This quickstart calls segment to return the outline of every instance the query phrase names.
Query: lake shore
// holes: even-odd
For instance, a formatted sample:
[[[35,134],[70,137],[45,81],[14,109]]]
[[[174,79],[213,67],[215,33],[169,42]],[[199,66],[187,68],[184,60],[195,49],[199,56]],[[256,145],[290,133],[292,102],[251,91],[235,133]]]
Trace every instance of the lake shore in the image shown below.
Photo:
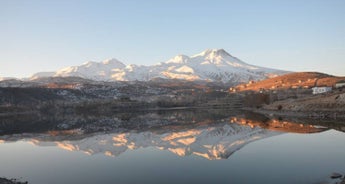
[[[321,119],[345,119],[345,113],[340,111],[303,111],[283,110],[276,110],[266,109],[258,108],[260,109],[250,108],[245,108],[245,110],[252,111],[257,113],[264,114],[268,116],[274,116],[291,117],[302,118]]]
[[[27,181],[23,182],[19,181],[16,179],[10,179],[4,178],[0,178],[0,184],[28,184],[28,182]]]

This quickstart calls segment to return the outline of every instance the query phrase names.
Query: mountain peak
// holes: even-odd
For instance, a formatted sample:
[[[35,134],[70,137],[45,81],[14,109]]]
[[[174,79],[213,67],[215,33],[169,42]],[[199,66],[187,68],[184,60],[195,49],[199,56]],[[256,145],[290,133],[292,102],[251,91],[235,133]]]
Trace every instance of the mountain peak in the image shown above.
[[[224,57],[225,56],[231,56],[230,54],[223,49],[208,49],[198,54],[193,56],[194,57],[203,56],[201,57],[206,57],[210,56],[211,57],[220,56]]]
[[[123,63],[114,58],[109,58],[111,59],[107,59],[101,62],[106,65],[112,65],[116,64],[116,65],[120,64],[121,65],[125,65]]]
[[[167,61],[166,63],[186,63],[190,58],[190,57],[185,55],[179,54],[181,55],[178,55]]]
[[[120,68],[124,68],[125,66],[126,65],[116,59],[112,58],[111,59],[107,59],[101,62],[97,62],[93,61],[84,62],[83,64],[79,66],[74,66],[77,67],[98,67],[102,66],[107,67],[105,66]]]

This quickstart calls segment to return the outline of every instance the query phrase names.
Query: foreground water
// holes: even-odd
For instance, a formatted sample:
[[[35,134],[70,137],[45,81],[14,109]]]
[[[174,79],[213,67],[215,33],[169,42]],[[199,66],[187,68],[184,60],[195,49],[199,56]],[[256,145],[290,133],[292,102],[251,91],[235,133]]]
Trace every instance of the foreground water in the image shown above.
[[[215,183],[319,183],[330,182],[329,175],[333,172],[345,173],[345,134],[341,128],[337,130],[330,128],[284,120],[273,120],[257,117],[249,119],[243,116],[235,116],[211,115],[206,117],[197,113],[188,114],[182,113],[170,113],[162,115],[152,114],[141,115],[133,120],[139,122],[140,127],[134,126],[131,120],[124,121],[113,117],[106,124],[104,117],[93,123],[102,126],[103,132],[89,125],[73,127],[76,123],[64,122],[38,132],[5,133],[0,138],[0,177],[18,178],[33,184],[88,183]],[[106,127],[116,124],[112,129]]]

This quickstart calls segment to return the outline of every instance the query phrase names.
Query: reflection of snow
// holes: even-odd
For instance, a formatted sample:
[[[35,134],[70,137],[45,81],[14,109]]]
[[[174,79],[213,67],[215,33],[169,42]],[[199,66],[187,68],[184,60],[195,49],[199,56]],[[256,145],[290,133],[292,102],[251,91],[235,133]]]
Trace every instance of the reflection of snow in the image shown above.
[[[173,153],[180,156],[197,155],[211,160],[218,159],[227,159],[231,154],[240,149],[247,144],[253,141],[281,134],[281,133],[266,130],[259,127],[252,128],[248,126],[243,126],[236,124],[228,124],[224,123],[211,126],[202,126],[185,130],[180,130],[172,132],[157,133],[148,131],[149,132],[131,132],[123,133],[105,134],[97,135],[80,140],[55,142],[55,145],[66,150],[73,151],[83,151],[83,152],[91,155],[93,154],[102,153],[108,156],[118,156],[127,151],[128,150],[134,150],[139,148],[152,147],[162,150],[168,150]],[[35,141],[35,145],[41,145],[42,142]]]
[[[69,144],[65,142],[56,142],[56,146],[57,146],[63,149],[70,151],[74,151],[78,149],[78,147],[71,144]]]

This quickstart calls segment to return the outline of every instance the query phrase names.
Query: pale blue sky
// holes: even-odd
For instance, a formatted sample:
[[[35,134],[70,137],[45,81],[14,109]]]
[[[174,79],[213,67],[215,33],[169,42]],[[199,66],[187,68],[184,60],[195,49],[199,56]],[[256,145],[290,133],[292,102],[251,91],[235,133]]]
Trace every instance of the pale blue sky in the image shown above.
[[[99,0],[95,1],[79,0],[0,0],[0,77],[9,76],[24,77],[40,71],[53,71],[67,66],[78,65],[87,61],[100,61],[110,58],[116,58],[127,64],[137,64],[148,65],[167,60],[178,54],[194,55],[208,48],[223,48],[233,55],[248,63],[261,66],[297,71],[318,71],[336,75],[345,75],[345,0],[238,0],[234,1],[226,0],[173,0],[169,1],[157,0],[124,0],[120,1],[112,0]]]

